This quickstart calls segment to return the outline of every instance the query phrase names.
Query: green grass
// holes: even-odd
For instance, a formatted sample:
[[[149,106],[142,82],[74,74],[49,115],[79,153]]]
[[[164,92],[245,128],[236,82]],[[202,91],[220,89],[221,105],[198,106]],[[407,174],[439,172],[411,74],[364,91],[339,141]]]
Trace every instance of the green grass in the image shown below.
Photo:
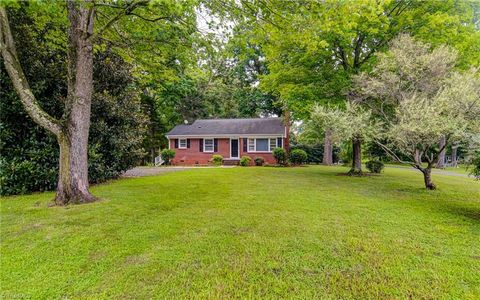
[[[434,168],[433,171],[434,172],[440,172],[444,171],[451,172],[456,172],[454,173],[469,175],[471,171],[471,169],[467,169],[467,166],[463,164],[461,164],[457,167],[447,167],[443,169],[438,169]],[[396,163],[389,163],[385,164],[385,167],[394,166],[396,167],[413,168],[409,166],[404,164]],[[424,164],[425,167],[428,165]]]
[[[46,207],[54,193],[4,198],[1,202],[1,298],[85,299],[112,298],[334,298],[352,299],[427,298],[480,299],[480,183],[467,178],[433,175],[440,190],[430,192],[423,190],[421,174],[403,169],[388,169],[380,176],[353,178],[336,175],[345,168],[312,166],[301,168],[264,168],[200,169],[170,173],[160,176],[119,180],[92,188],[93,192],[104,200],[92,204],[66,207]]]

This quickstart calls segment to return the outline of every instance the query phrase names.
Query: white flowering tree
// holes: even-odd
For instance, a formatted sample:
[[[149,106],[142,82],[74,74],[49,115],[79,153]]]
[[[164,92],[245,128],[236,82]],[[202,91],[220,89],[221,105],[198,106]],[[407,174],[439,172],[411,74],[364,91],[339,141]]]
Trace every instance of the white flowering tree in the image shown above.
[[[423,173],[426,189],[436,189],[431,177],[431,170],[436,164],[440,155],[451,141],[465,141],[473,148],[478,147],[477,140],[480,133],[480,82],[478,70],[474,68],[467,72],[461,73],[454,70],[456,54],[446,46],[431,50],[429,45],[415,41],[410,36],[401,36],[392,43],[389,53],[379,56],[378,64],[370,74],[361,74],[356,78],[357,96],[363,103],[371,108],[374,114],[384,122],[383,133],[377,137],[376,142],[398,162],[411,165]],[[446,141],[439,145],[439,140]],[[386,139],[387,143],[380,141]]]
[[[379,134],[379,125],[372,120],[370,110],[364,109],[357,104],[347,102],[346,109],[341,109],[337,107],[329,107],[317,105],[313,109],[310,116],[310,120],[304,125],[304,135],[314,137],[322,132],[329,131],[331,139],[334,144],[339,144],[346,141],[352,141],[353,149],[352,165],[349,174],[352,175],[361,175],[362,171],[361,158],[362,152],[361,148],[362,142],[366,141]]]

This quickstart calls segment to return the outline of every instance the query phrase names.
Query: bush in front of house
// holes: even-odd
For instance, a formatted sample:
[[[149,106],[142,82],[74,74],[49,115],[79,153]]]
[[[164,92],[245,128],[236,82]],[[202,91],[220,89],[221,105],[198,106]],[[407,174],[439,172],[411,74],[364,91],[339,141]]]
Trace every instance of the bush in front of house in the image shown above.
[[[285,165],[287,161],[287,155],[285,149],[281,148],[275,148],[273,151],[273,155],[277,163],[277,164],[281,165]]]
[[[265,162],[264,158],[260,157],[256,157],[254,160],[256,166],[263,166],[263,165]]]
[[[307,162],[308,156],[306,152],[304,150],[300,149],[295,149],[290,152],[290,159],[291,163],[295,165],[299,165],[303,164]]]
[[[176,153],[173,149],[163,149],[161,152],[161,157],[164,161],[166,166],[167,165],[170,165],[173,158],[175,157]]]
[[[372,173],[381,173],[384,168],[384,164],[380,161],[376,160],[371,160],[366,163],[366,168]]]
[[[212,155],[212,161],[215,166],[218,166],[222,165],[223,160],[223,156],[222,155],[214,154],[216,155]]]
[[[248,156],[242,156],[240,160],[240,165],[243,166],[248,166],[249,164],[252,159]]]

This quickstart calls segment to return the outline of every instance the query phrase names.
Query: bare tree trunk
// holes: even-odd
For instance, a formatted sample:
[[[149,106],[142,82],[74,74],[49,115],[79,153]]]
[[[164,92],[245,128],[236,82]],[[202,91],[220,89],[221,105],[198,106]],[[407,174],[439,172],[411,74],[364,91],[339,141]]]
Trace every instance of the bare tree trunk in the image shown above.
[[[452,147],[452,166],[454,167],[458,167],[458,162],[457,155],[458,145],[454,144]]]
[[[361,139],[355,138],[352,139],[353,151],[352,166],[350,171],[349,172],[350,175],[361,175],[362,173],[362,162],[361,143]]]
[[[324,147],[323,164],[326,165],[332,165],[333,163],[333,146],[332,142],[331,131],[327,129],[325,132]]]
[[[69,135],[63,135],[59,140],[60,149],[59,174],[56,197],[55,201],[57,205],[75,204],[84,203],[95,201],[95,197],[89,193],[88,173],[88,169],[86,157],[86,146],[78,142],[73,142],[78,134],[73,134],[74,137],[69,137]]]
[[[439,149],[443,149],[439,154],[437,163],[436,164],[436,168],[444,169],[445,167],[445,154],[446,150],[445,143],[446,145],[446,140],[445,136],[443,136],[440,138],[439,145]]]
[[[58,138],[60,149],[59,181],[57,189],[56,202],[59,206],[73,203],[84,203],[94,201],[95,197],[89,193],[88,170],[88,143],[91,109],[91,101],[93,90],[93,46],[90,38],[93,33],[93,23],[94,13],[93,9],[73,1],[67,2],[68,16],[71,25],[68,34],[68,92],[64,116],[67,121],[66,128]]]
[[[424,181],[426,189],[430,190],[434,190],[436,189],[436,185],[433,182],[431,176],[431,166],[428,167],[421,170],[424,176]]]

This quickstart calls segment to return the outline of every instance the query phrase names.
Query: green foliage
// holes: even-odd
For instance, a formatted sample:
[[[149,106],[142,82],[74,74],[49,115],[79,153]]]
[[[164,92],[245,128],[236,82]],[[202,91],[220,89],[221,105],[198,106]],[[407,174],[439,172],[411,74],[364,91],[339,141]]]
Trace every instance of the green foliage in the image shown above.
[[[438,142],[442,136],[446,136],[448,141],[467,141],[472,143],[477,140],[480,124],[480,81],[478,71],[474,69],[460,73],[454,70],[457,59],[457,53],[449,47],[443,46],[432,49],[431,45],[417,41],[406,35],[402,35],[393,41],[390,49],[387,53],[380,55],[378,63],[370,74],[360,74],[355,80],[358,92],[368,105],[374,109],[374,113],[384,119],[383,137],[392,143],[383,148],[394,149],[409,158],[409,162],[421,166],[424,157],[431,166],[439,155]],[[420,149],[422,155],[414,155]],[[390,151],[391,155],[395,156],[394,152]]]
[[[256,166],[263,166],[265,162],[264,158],[260,157],[255,157],[254,160]]]
[[[341,161],[342,165],[346,166],[351,164],[353,155],[353,152],[352,143],[348,141],[343,143],[342,142],[340,149],[339,158]]]
[[[318,164],[322,163],[323,159],[324,148],[323,144],[319,144],[315,143],[311,144],[306,144],[300,143],[302,144],[297,144],[291,145],[290,149],[292,151],[296,149],[300,149],[306,152],[307,154],[307,161],[305,162],[312,164]],[[334,148],[334,161],[338,161],[338,148]]]
[[[163,149],[161,152],[161,157],[165,162],[166,165],[170,165],[173,158],[175,158],[176,153],[175,150],[171,149]]]
[[[277,164],[281,165],[285,165],[287,162],[287,154],[285,150],[286,149],[280,148],[275,148],[273,151],[273,155],[277,163]]]
[[[212,156],[212,161],[214,165],[218,166],[222,165],[223,160],[223,156],[221,155],[215,154],[213,155]]]
[[[472,161],[471,167],[472,167],[470,174],[470,175],[474,176],[477,180],[480,180],[480,151],[477,151],[476,155]]]
[[[366,163],[366,168],[372,173],[381,173],[384,168],[384,166],[383,162],[376,160],[371,160],[367,162]]]
[[[400,33],[407,33],[433,45],[447,44],[455,48],[459,53],[459,67],[464,68],[480,65],[480,31],[478,31],[478,1],[440,1],[436,0],[406,1],[308,1],[308,5],[301,1],[269,0],[246,5],[243,1],[231,1],[230,5],[218,5],[217,1],[209,4],[219,15],[235,19],[234,38],[241,44],[259,48],[264,54],[268,72],[261,76],[260,89],[278,97],[280,103],[292,111],[293,118],[308,119],[310,108],[314,103],[340,105],[346,100],[345,92],[351,85],[351,76],[359,72],[370,70],[376,59],[375,54],[386,50],[390,41]]]
[[[290,155],[289,156],[290,162],[294,164],[295,165],[300,165],[306,163],[308,159],[308,155],[307,154],[304,150],[300,149],[295,149],[290,151]]]
[[[304,135],[308,135],[312,136],[319,135],[324,131],[329,130],[331,137],[333,143],[337,144],[354,139],[368,140],[377,135],[380,125],[372,119],[371,111],[363,108],[359,104],[347,102],[345,110],[335,107],[331,107],[316,105],[314,106],[310,116],[310,120],[304,125]]]
[[[240,163],[240,166],[249,166],[250,163],[252,159],[250,158],[252,157],[246,156],[242,156],[239,163]]]

